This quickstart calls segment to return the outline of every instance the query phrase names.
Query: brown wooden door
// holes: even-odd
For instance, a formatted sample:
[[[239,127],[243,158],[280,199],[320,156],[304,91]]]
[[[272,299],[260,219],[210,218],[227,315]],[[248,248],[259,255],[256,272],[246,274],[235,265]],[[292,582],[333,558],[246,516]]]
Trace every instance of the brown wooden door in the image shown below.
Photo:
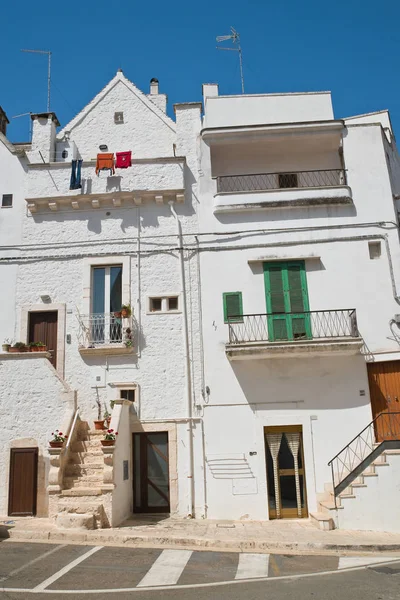
[[[372,411],[374,419],[383,413],[388,413],[377,419],[375,426],[376,441],[391,440],[400,440],[400,361],[388,361],[379,363],[371,363],[367,364]]]
[[[11,450],[10,455],[9,499],[9,503],[8,512],[9,516],[34,516],[36,513],[37,489],[37,478],[38,448],[16,448]]]
[[[57,333],[58,311],[47,311],[45,312],[31,312],[29,316],[29,342],[43,342],[46,346],[51,355],[50,361],[55,368],[57,364]]]
[[[169,489],[168,441],[168,432],[153,432],[151,433],[133,433],[133,466],[134,512],[145,513],[170,512]]]

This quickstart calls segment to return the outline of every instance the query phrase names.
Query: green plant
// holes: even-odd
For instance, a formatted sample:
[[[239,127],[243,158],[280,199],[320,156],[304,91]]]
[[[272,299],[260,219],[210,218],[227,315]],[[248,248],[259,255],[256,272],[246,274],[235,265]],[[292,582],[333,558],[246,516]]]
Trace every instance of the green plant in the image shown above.
[[[50,441],[55,442],[65,442],[65,441],[68,437],[68,436],[57,429],[56,428],[55,432],[52,432],[53,439]]]
[[[104,403],[104,407],[105,409],[103,415],[104,420],[106,420],[111,417],[111,415],[108,411],[106,405],[106,403]]]
[[[132,309],[130,304],[124,304],[123,306],[122,304],[121,311],[123,318],[130,317],[132,313]]]
[[[15,348],[25,348],[26,346],[26,344],[22,342],[17,342],[12,346]]]
[[[126,340],[125,341],[125,346],[128,347],[132,347],[133,343],[132,344],[132,340],[128,339]]]
[[[104,435],[104,440],[111,441],[115,441],[118,434],[118,432],[114,432],[114,430],[112,429],[108,429]]]
[[[110,407],[112,411],[113,409],[115,404],[115,400],[111,400],[110,403]]]

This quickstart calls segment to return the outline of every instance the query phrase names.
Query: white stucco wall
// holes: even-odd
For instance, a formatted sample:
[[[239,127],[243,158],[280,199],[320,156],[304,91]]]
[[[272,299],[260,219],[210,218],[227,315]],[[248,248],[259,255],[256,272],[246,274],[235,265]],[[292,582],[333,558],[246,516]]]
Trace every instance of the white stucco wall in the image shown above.
[[[56,428],[65,432],[74,410],[74,393],[60,379],[47,358],[37,358],[33,352],[26,355],[0,354],[0,417],[2,425],[2,441],[0,452],[0,514],[6,515],[8,510],[8,490],[10,447],[39,447],[38,488],[38,516],[47,516],[48,499],[45,493],[47,485],[49,465],[49,458],[46,450],[52,433]]]

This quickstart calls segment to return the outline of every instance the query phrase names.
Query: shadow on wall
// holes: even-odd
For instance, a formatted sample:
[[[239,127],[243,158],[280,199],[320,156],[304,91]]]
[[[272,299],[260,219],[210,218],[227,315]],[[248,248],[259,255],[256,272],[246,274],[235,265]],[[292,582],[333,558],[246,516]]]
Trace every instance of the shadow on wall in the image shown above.
[[[272,410],[293,410],[294,403],[298,409],[317,410],[339,410],[355,408],[370,405],[366,365],[363,355],[355,356],[309,357],[302,359],[290,357],[278,359],[231,361],[230,365],[247,401],[255,413],[258,409],[265,410],[270,405]],[[360,390],[365,391],[365,395],[360,395]]]
[[[277,208],[260,210],[223,213],[216,213],[214,216],[223,224],[229,224],[275,222],[285,222],[294,220],[315,219],[340,218],[353,217],[357,215],[356,207],[353,205],[331,206],[317,206],[279,209]]]

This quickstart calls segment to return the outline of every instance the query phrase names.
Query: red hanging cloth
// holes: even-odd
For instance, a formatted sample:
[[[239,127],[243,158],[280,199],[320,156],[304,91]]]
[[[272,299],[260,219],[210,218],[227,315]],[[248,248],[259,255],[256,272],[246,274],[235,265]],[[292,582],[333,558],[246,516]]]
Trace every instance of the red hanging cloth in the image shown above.
[[[130,151],[126,151],[124,152],[116,152],[116,162],[115,167],[118,168],[127,168],[131,166],[132,165],[131,156],[132,152]]]

